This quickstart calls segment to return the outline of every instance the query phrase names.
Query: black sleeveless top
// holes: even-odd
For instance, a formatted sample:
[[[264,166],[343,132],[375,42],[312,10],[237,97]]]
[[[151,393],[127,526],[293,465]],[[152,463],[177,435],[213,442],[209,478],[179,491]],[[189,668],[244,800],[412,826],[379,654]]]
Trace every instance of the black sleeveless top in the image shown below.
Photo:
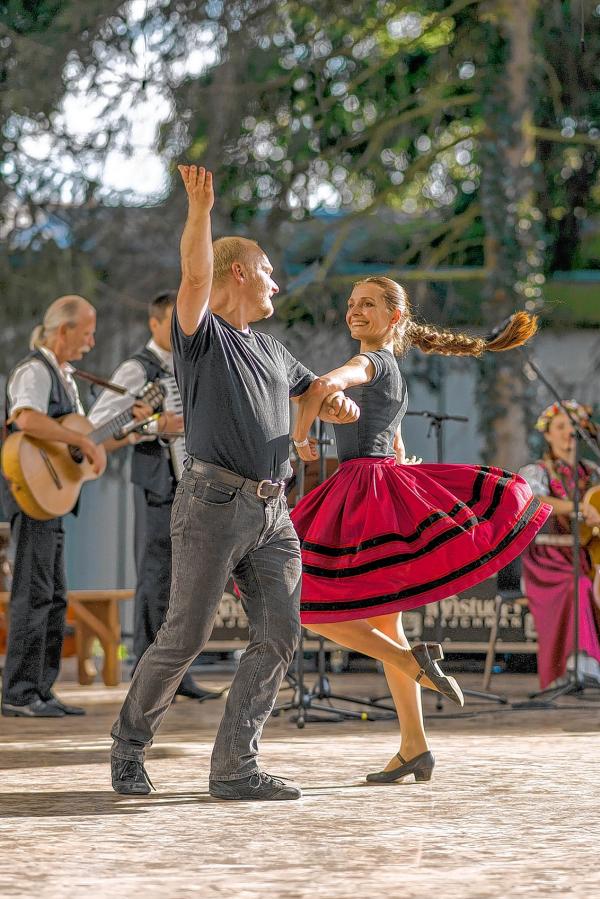
[[[135,445],[133,453],[131,469],[131,481],[144,489],[162,497],[165,501],[173,495],[176,483],[171,461],[169,449],[157,440],[143,441]],[[144,369],[147,382],[154,381],[162,376],[171,374],[162,365],[160,360],[147,346],[139,352],[130,357],[141,364]]]
[[[367,384],[345,390],[346,395],[356,402],[361,411],[359,421],[346,425],[334,425],[338,459],[342,462],[361,457],[381,457],[394,456],[393,442],[395,434],[408,406],[407,390],[394,355],[390,351],[384,349],[374,352],[361,353],[373,363],[375,370],[374,379]]]
[[[8,419],[9,404],[8,387],[12,376],[17,369],[33,360],[41,361],[47,369],[51,379],[51,387],[46,414],[51,418],[56,419],[77,411],[76,407],[54,366],[40,350],[36,349],[32,351],[23,359],[15,365],[9,374],[6,382],[5,403],[5,414]],[[6,424],[6,428],[9,433],[20,430],[14,423]]]

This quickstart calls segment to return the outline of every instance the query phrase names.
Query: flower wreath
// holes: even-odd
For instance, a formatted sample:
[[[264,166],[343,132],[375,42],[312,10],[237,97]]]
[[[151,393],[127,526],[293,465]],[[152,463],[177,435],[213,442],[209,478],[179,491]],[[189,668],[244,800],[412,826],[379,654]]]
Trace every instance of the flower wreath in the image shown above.
[[[592,430],[590,419],[592,412],[592,407],[587,405],[583,405],[574,400],[562,400],[562,405],[572,413],[579,421],[582,427]],[[556,415],[560,414],[564,409],[556,402],[546,408],[540,415],[536,422],[535,427],[538,431],[544,433],[548,430],[550,423]]]

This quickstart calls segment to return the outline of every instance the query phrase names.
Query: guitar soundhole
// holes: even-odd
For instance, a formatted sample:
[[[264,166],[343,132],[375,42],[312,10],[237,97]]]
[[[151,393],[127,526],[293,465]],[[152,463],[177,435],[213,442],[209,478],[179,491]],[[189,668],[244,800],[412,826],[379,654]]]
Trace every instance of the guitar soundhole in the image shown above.
[[[70,455],[74,462],[78,464],[82,463],[84,459],[84,455],[80,448],[73,446],[69,446],[69,451]]]

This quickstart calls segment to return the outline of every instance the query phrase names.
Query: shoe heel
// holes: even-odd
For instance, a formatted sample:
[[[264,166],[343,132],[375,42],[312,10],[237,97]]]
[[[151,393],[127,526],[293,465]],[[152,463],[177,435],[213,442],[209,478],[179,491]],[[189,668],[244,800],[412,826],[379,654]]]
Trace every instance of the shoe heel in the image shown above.
[[[445,695],[462,708],[464,705],[464,697],[461,689],[454,677],[449,676],[445,678],[451,691],[447,691],[443,694]]]
[[[415,782],[426,782],[431,781],[433,772],[433,768],[421,768],[414,771]]]
[[[427,650],[432,661],[440,661],[444,659],[444,653],[441,644],[437,643],[426,643]]]

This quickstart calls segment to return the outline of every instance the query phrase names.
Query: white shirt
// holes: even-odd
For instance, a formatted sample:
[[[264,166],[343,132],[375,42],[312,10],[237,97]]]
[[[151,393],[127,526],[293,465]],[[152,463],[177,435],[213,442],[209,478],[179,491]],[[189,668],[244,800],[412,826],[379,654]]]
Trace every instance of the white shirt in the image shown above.
[[[93,405],[88,415],[89,419],[96,428],[131,406],[132,399],[131,395],[120,395],[108,390],[104,390]],[[117,368],[111,378],[114,383],[127,389],[130,394],[136,394],[140,392],[147,382],[145,367],[136,359],[128,359]],[[169,373],[173,374],[173,356],[172,352],[164,350],[151,338],[145,346],[160,360],[162,365]]]
[[[16,412],[23,409],[31,409],[47,415],[52,384],[51,376],[46,366],[41,360],[33,358],[25,361],[15,369],[9,380],[7,389],[8,403],[7,417],[12,420]],[[74,368],[68,363],[59,364],[55,354],[46,347],[42,346],[38,349],[51,364],[59,376],[63,385],[74,404],[76,410],[81,416],[85,414],[79,395],[78,388],[73,376]]]

